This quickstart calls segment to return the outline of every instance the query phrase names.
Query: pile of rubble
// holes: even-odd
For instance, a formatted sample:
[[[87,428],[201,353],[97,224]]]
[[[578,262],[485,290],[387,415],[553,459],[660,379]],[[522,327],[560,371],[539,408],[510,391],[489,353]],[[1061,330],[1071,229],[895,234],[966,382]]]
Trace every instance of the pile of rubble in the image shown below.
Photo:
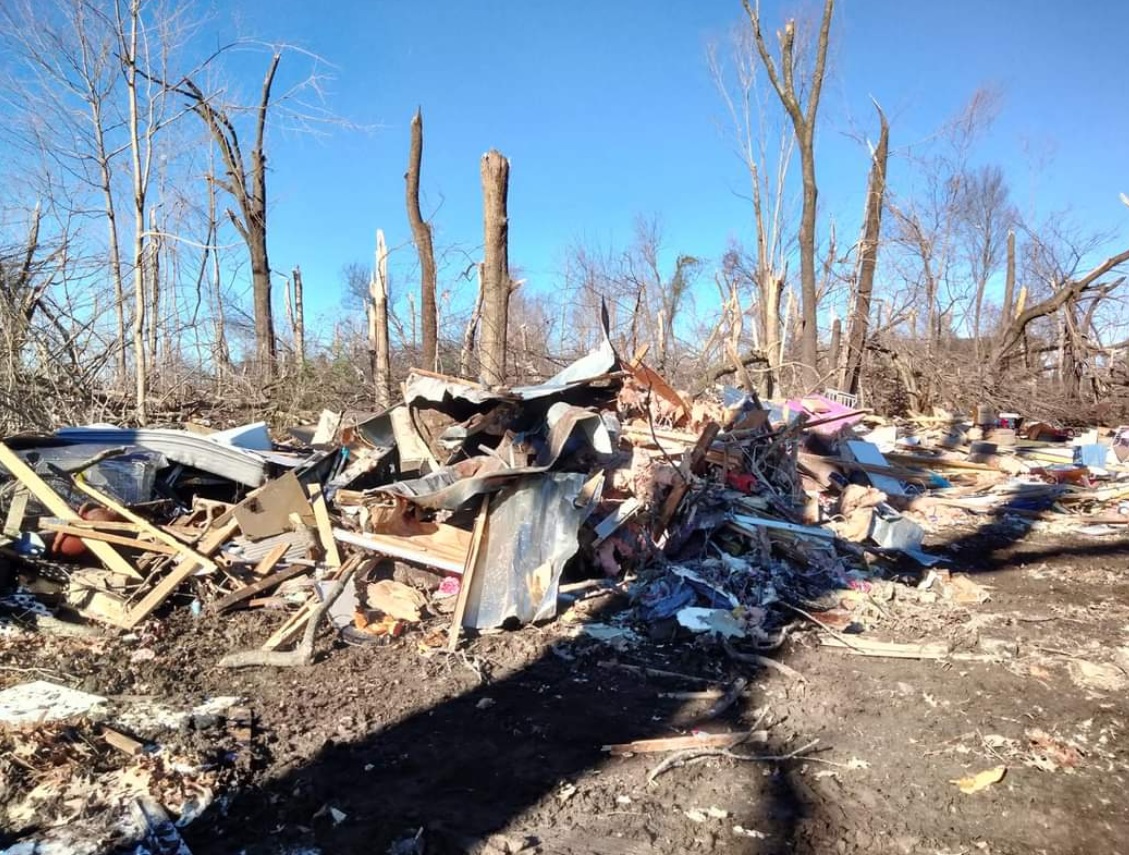
[[[73,625],[76,617],[134,634],[166,609],[187,607],[195,615],[258,608],[278,615],[258,650],[226,651],[221,666],[309,664],[318,624],[329,622],[348,643],[371,643],[416,631],[420,647],[457,649],[461,633],[553,620],[561,604],[574,631],[611,646],[690,637],[717,644],[732,656],[765,665],[763,653],[781,646],[797,616],[821,627],[823,643],[856,653],[921,658],[982,655],[934,643],[901,644],[863,639],[869,611],[896,597],[914,608],[980,602],[986,591],[968,578],[946,573],[924,546],[926,535],[988,515],[1100,534],[1129,521],[1128,429],[1072,439],[1060,430],[981,409],[966,421],[946,413],[897,425],[858,409],[850,397],[835,393],[764,403],[754,393],[722,388],[709,399],[689,401],[638,357],[624,363],[605,336],[602,346],[539,385],[501,389],[421,370],[409,374],[400,404],[375,414],[332,413],[276,442],[262,423],[217,433],[193,424],[173,429],[65,428],[50,436],[17,436],[0,443],[0,568],[7,567],[9,593],[0,603],[9,633]],[[51,719],[39,680],[0,691],[0,724]],[[613,590],[629,605],[607,616],[577,606]]]

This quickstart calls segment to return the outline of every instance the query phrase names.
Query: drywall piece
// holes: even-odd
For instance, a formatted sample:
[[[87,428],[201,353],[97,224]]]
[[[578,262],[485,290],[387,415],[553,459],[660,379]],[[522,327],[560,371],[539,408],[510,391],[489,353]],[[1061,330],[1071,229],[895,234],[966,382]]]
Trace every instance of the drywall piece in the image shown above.
[[[45,681],[35,681],[16,685],[0,692],[0,722],[6,725],[51,722],[86,715],[107,702],[106,698],[72,689]]]
[[[889,467],[889,463],[879,449],[872,443],[860,440],[848,440],[844,446],[844,453],[851,461],[870,466]],[[892,497],[905,497],[906,493],[900,481],[888,475],[884,475],[873,472],[867,472],[867,478],[873,486]]]

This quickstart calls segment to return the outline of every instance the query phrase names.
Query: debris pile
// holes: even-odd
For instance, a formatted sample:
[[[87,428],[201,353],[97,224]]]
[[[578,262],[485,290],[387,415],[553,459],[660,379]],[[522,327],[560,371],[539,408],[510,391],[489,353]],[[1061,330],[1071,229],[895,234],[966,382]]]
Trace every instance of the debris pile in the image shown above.
[[[967,421],[946,413],[896,424],[859,409],[852,397],[832,392],[784,402],[762,402],[755,393],[723,388],[707,399],[689,400],[642,360],[621,361],[605,334],[600,347],[541,384],[503,389],[418,369],[409,373],[400,403],[379,413],[330,413],[278,441],[262,423],[216,433],[200,425],[134,430],[109,426],[67,427],[50,436],[17,436],[0,443],[0,563],[14,592],[0,602],[8,631],[77,632],[74,617],[133,634],[173,605],[200,617],[254,608],[275,617],[258,650],[220,651],[224,667],[310,664],[318,626],[327,621],[349,643],[378,643],[412,633],[421,649],[457,649],[461,633],[547,621],[564,609],[563,627],[619,649],[653,639],[696,638],[738,660],[799,674],[761,655],[781,647],[797,619],[820,626],[822,643],[851,654],[924,658],[981,658],[1000,654],[926,639],[912,644],[871,640],[865,632],[933,609],[974,607],[990,595],[984,586],[941,568],[925,537],[985,516],[1100,535],[1129,521],[1129,429],[1073,436],[1053,426],[979,408]],[[70,758],[59,729],[13,743],[11,756]],[[591,605],[610,593],[627,606],[604,613]],[[185,818],[184,806],[148,793],[175,816]]]

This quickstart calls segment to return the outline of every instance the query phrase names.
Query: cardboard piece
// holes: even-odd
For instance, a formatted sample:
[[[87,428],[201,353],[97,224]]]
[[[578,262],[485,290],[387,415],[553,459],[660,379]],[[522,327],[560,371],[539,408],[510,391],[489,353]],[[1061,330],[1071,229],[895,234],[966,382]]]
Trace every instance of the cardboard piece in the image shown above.
[[[298,479],[293,472],[287,472],[246,498],[231,510],[244,536],[252,540],[259,540],[286,532],[291,528],[289,518],[292,513],[298,514],[304,523],[311,526],[316,524],[315,514]]]
[[[366,592],[367,600],[370,607],[396,619],[411,622],[418,622],[421,617],[421,611],[426,604],[426,599],[416,589],[392,580],[382,580],[368,585]]]

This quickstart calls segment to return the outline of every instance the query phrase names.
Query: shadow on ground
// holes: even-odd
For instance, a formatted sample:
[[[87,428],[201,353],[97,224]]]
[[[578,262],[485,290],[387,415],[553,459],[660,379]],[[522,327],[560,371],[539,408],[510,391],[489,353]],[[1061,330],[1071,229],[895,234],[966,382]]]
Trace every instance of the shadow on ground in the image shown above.
[[[668,755],[610,758],[603,745],[687,733],[710,704],[663,697],[662,692],[704,688],[706,684],[642,675],[608,662],[608,649],[595,645],[575,658],[570,650],[548,649],[529,666],[349,742],[327,744],[303,767],[235,794],[186,829],[185,837],[195,855],[310,851],[329,853],[427,852],[436,853],[518,851],[523,844],[540,853],[675,852],[698,847],[709,834],[670,805],[694,797],[695,780],[711,778],[706,766],[679,769],[648,789],[644,774]],[[727,801],[749,806],[728,821],[725,852],[788,852],[796,824],[808,808],[790,782],[789,763],[775,764],[766,776],[764,763],[738,764],[747,789]],[[725,715],[700,724],[702,729],[721,732],[751,726],[747,711],[757,707],[756,679],[750,679],[751,697],[730,707]],[[719,649],[716,655],[697,654],[695,663],[681,662],[718,686],[740,671]],[[768,839],[740,839],[727,834],[735,823],[760,830]],[[493,834],[505,830],[509,843],[482,844]],[[789,749],[758,746],[749,750],[776,754]],[[419,834],[423,848],[413,849],[407,839]],[[625,656],[621,663],[651,664],[641,659]],[[325,715],[348,712],[347,703]],[[335,823],[330,807],[345,817]],[[692,790],[672,797],[671,788]],[[325,660],[313,668],[333,667]]]
[[[694,804],[708,771],[684,770],[658,794],[644,785],[645,776],[664,756],[611,759],[601,746],[688,732],[705,706],[662,696],[663,692],[704,687],[607,666],[608,649],[594,645],[585,654],[549,648],[524,669],[388,724],[355,741],[328,744],[299,768],[245,789],[218,803],[185,832],[194,855],[315,851],[326,853],[436,853],[530,851],[546,853],[590,853],[680,852],[695,849],[750,853],[788,852],[796,849],[799,824],[816,810],[789,763],[740,763],[736,777],[744,792],[729,794],[728,804],[745,804],[727,823],[759,830],[764,839],[714,838],[683,816],[679,808]],[[1068,554],[1089,557],[1124,554],[1129,548],[1124,541],[1041,546],[1025,542],[1030,528],[990,519],[977,530],[934,543],[931,551],[952,556],[952,568],[987,573]],[[648,661],[656,648],[646,647],[623,662],[697,674],[720,686],[744,670],[720,653],[695,652],[696,659],[673,668],[670,658]],[[754,696],[701,728],[718,731],[750,726],[747,712],[758,705],[757,679],[749,680]],[[373,691],[413,692],[410,685],[389,686],[375,679]],[[348,713],[347,701],[325,715]],[[764,753],[782,754],[789,748],[768,746]],[[500,831],[507,840],[483,844]],[[409,842],[418,834],[419,849]]]

